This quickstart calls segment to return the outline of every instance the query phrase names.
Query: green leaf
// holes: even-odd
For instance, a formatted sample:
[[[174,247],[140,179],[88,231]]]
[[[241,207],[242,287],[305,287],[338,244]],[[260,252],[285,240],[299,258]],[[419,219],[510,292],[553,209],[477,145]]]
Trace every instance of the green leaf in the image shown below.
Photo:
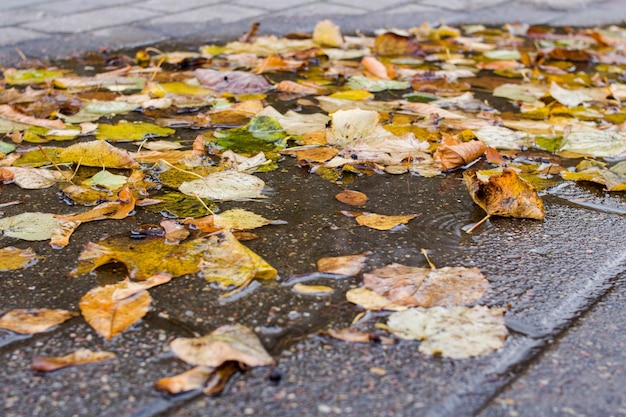
[[[30,69],[24,70],[6,69],[4,72],[7,84],[19,85],[36,84],[43,83],[47,81],[63,75],[62,71],[49,70],[43,69]]]
[[[136,122],[120,121],[117,125],[99,124],[98,129],[95,135],[97,139],[117,142],[118,141],[140,141],[148,138],[161,137],[165,137],[175,133],[174,129],[159,126],[151,123],[141,122]]]
[[[12,144],[0,141],[0,153],[5,155],[10,153],[14,151],[16,148],[16,146]]]
[[[153,197],[164,202],[158,204],[142,207],[147,211],[160,213],[168,217],[174,216],[178,218],[196,218],[208,215],[212,213],[205,208],[196,197],[183,194],[179,192],[167,192]],[[213,201],[206,199],[201,199],[212,212],[218,211],[218,205]]]
[[[214,134],[217,145],[221,148],[233,150],[235,152],[245,154],[256,154],[261,151],[268,152],[285,146],[281,143],[276,143],[287,137],[280,124],[273,118],[266,116],[259,116],[253,118],[247,125],[239,128],[217,131]]]

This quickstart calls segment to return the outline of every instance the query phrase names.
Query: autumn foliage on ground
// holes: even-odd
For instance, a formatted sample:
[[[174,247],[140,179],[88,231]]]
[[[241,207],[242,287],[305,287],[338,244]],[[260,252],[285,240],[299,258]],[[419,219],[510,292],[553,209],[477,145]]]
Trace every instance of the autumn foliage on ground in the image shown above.
[[[62,252],[85,222],[127,219],[142,209],[164,214],[160,225],[137,225],[132,234],[91,241],[83,249],[68,275],[77,279],[107,263],[122,262],[129,272],[116,283],[94,288],[75,303],[83,319],[107,340],[120,335],[150,310],[150,288],[184,276],[199,276],[221,288],[228,299],[258,280],[275,280],[281,273],[244,244],[255,237],[254,229],[285,224],[244,209],[220,210],[220,202],[259,201],[274,197],[258,173],[279,169],[282,160],[293,158],[311,173],[332,182],[372,175],[440,177],[462,170],[469,196],[487,215],[542,220],[548,215],[539,193],[564,181],[592,181],[612,192],[626,191],[626,112],[621,102],[626,98],[626,31],[617,27],[560,31],[516,25],[495,29],[476,25],[459,28],[422,26],[370,36],[346,36],[330,21],[319,22],[312,34],[295,34],[282,38],[258,35],[255,29],[234,43],[202,46],[197,52],[163,52],[151,47],[112,63],[102,62],[79,73],[57,66],[27,65],[3,69],[0,94],[0,181],[7,187],[55,190],[76,209],[72,214],[33,212],[25,206],[19,215],[0,218],[0,230],[5,240],[46,241]],[[420,268],[393,263],[363,274],[363,286],[349,291],[346,298],[367,311],[393,311],[384,327],[392,336],[421,341],[419,351],[458,359],[487,354],[501,347],[507,336],[502,309],[478,305],[490,282],[477,269],[451,266]],[[202,388],[206,393],[219,392],[232,374],[245,367],[273,365],[274,361],[250,329],[235,323],[196,339],[175,339],[170,345],[176,356],[195,367],[183,374],[155,381],[157,388],[175,393]],[[354,219],[355,225],[385,232],[419,220],[418,213],[377,213],[366,211],[368,195],[347,188],[335,197],[347,206],[342,214]],[[79,314],[75,312],[51,309],[30,309],[7,311],[0,320],[0,327],[24,334],[46,331]],[[47,372],[74,364],[115,359],[115,353],[81,350],[51,358],[33,358],[33,369]],[[368,254],[349,254],[319,261],[317,274],[347,277],[361,275]],[[0,250],[0,271],[31,267],[40,258],[33,250],[7,245]],[[304,284],[304,277],[284,277],[297,293],[321,296],[334,292],[333,287]],[[329,330],[326,335],[353,342],[371,342],[371,334],[358,329],[358,317],[354,328]],[[21,204],[3,200],[2,205]]]

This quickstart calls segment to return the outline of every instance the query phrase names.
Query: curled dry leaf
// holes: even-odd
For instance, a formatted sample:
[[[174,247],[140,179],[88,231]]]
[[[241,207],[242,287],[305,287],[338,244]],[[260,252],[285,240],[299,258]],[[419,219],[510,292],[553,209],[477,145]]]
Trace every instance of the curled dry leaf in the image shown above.
[[[65,129],[65,124],[60,120],[53,120],[36,118],[31,116],[26,115],[17,111],[11,106],[7,104],[0,104],[0,117],[20,123],[30,125],[44,127],[52,129]]]
[[[215,367],[201,366],[197,366],[189,370],[174,376],[159,379],[155,384],[156,389],[167,392],[171,394],[176,394],[203,388],[210,377],[215,371]]]
[[[249,367],[266,366],[275,364],[274,359],[268,354],[255,334],[248,327],[238,324],[233,324],[220,327],[211,333],[199,338],[176,338],[170,344],[171,349],[178,358],[190,364],[212,367],[217,367],[228,361],[236,361]]]
[[[108,219],[125,219],[135,208],[135,199],[129,187],[124,187],[119,193],[116,201],[102,203],[90,210],[76,215],[68,216],[54,216],[60,221],[69,222],[73,222],[77,221],[83,223],[93,221]]]
[[[361,192],[352,190],[345,190],[342,192],[337,194],[335,197],[340,202],[354,206],[362,206],[366,204],[368,200],[367,195]]]
[[[332,294],[334,290],[330,286],[316,285],[308,285],[297,283],[292,287],[292,291],[299,294],[317,296],[321,296],[328,295]]]
[[[115,358],[115,354],[111,352],[101,351],[92,351],[88,349],[80,349],[66,356],[58,357],[46,357],[38,356],[33,359],[31,367],[34,370],[47,372],[57,370],[68,366],[79,365],[98,362]]]
[[[364,267],[367,260],[367,255],[370,253],[365,253],[361,254],[322,258],[317,261],[317,267],[319,272],[350,276],[354,276],[361,272]]]
[[[74,231],[80,226],[81,222],[77,220],[73,221],[58,220],[58,224],[56,228],[52,230],[50,238],[50,246],[55,249],[60,249],[67,246],[69,244],[69,240]]]
[[[444,135],[443,137],[442,144],[438,147],[433,155],[434,160],[438,162],[442,170],[446,171],[452,169],[468,164],[483,155],[488,148],[484,142],[477,140],[473,140],[466,142],[462,142],[450,135]]]
[[[391,332],[405,339],[416,340],[423,340],[418,349],[422,353],[433,355],[439,355],[455,359],[463,359],[488,354],[502,347],[508,335],[507,329],[504,323],[504,309],[480,306],[470,307],[458,306],[447,308],[443,307],[423,308],[415,308],[392,314],[388,320],[388,327]]]
[[[340,28],[336,24],[329,20],[324,20],[317,23],[314,29],[312,37],[314,42],[319,45],[323,46],[334,47],[341,47],[344,43]]]
[[[465,172],[463,176],[469,192],[473,200],[490,215],[521,218],[528,218],[541,220],[545,219],[545,211],[541,199],[532,185],[518,176],[512,168],[504,168],[501,172],[490,176],[485,182],[479,179],[476,172]]]
[[[53,170],[38,168],[14,167],[4,167],[0,169],[0,178],[2,178],[4,183],[10,182],[14,183],[23,189],[41,189],[50,187],[60,182],[65,181],[71,176],[67,173],[67,179],[62,172]],[[10,181],[5,181],[4,178],[10,178]]]
[[[478,300],[488,288],[489,284],[478,268],[446,267],[437,269],[413,267],[399,264],[393,264],[377,269],[363,275],[364,286],[385,297],[390,301],[396,304],[412,307],[423,307],[463,305],[472,303]]]
[[[64,322],[79,314],[71,311],[56,309],[18,309],[10,311],[0,318],[0,328],[7,329],[18,333],[27,334],[32,334],[44,332],[55,326]]]
[[[377,77],[381,79],[389,79],[390,77],[388,73],[387,69],[384,64],[374,57],[372,56],[367,56],[362,59],[361,63],[368,72]]]
[[[333,338],[347,342],[358,343],[380,343],[384,345],[389,345],[397,343],[396,339],[379,335],[373,332],[361,331],[350,327],[342,329],[329,329],[325,331],[320,331],[319,334],[332,337]]]
[[[10,271],[28,267],[36,263],[41,258],[31,249],[33,248],[22,249],[14,247],[6,247],[0,249],[0,271]]]

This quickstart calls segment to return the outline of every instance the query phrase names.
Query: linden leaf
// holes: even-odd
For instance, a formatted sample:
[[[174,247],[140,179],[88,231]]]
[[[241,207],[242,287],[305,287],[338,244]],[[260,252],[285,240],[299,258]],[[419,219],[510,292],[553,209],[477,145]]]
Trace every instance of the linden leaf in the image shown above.
[[[245,326],[238,324],[233,324],[220,327],[209,334],[198,338],[176,338],[170,343],[170,347],[176,356],[189,364],[206,366],[215,368],[228,361],[236,361],[250,367],[274,365],[275,361],[266,351],[253,331]]]
[[[29,241],[41,241],[50,239],[53,231],[57,228],[59,223],[54,214],[35,212],[30,212],[0,219],[0,232],[7,236]]]
[[[476,172],[465,172],[463,176],[469,192],[473,200],[490,215],[521,218],[528,218],[541,220],[545,219],[545,211],[541,199],[532,185],[518,176],[512,168],[504,168],[500,174],[492,175],[485,181],[479,179]]]
[[[436,354],[455,359],[463,359],[488,354],[502,347],[508,335],[507,329],[504,323],[504,309],[480,306],[470,307],[459,306],[451,307],[415,308],[391,314],[387,323],[390,331],[404,339],[415,340],[422,340],[418,350],[423,353],[432,355]]]
[[[263,199],[267,197],[261,193],[265,186],[264,181],[255,176],[234,170],[228,170],[210,174],[204,178],[182,183],[179,188],[180,192],[186,195],[223,201],[240,200]]]
[[[150,307],[150,295],[144,288],[133,295],[116,301],[113,296],[117,290],[122,289],[127,285],[128,281],[124,281],[118,284],[107,285],[95,288],[90,291],[81,298],[78,305],[83,316],[86,322],[105,338],[110,339],[122,332],[131,326],[138,320],[147,314]]]
[[[411,220],[417,217],[417,215],[402,215],[390,216],[373,213],[363,213],[355,217],[358,224],[374,229],[384,231],[392,229],[400,225],[408,223]]]
[[[97,139],[117,142],[120,141],[139,141],[149,138],[170,136],[176,132],[174,129],[162,127],[151,123],[120,121],[117,125],[99,124],[98,129],[95,135]]]
[[[10,311],[0,318],[0,328],[6,329],[23,334],[32,334],[44,332],[55,326],[64,322],[73,317],[78,316],[78,313],[70,311],[57,309],[20,309]]]
[[[393,303],[413,307],[449,306],[470,304],[479,300],[490,284],[477,268],[447,267],[438,269],[411,267],[398,264],[392,264],[381,268],[377,269],[363,275],[363,282],[366,287],[387,298]]]
[[[0,250],[0,271],[10,271],[28,267],[37,263],[40,258],[32,249],[33,248],[22,249],[14,247],[6,247],[1,249]]]
[[[138,168],[139,164],[133,159],[127,151],[116,147],[104,141],[96,141],[84,142],[69,146],[59,153],[59,157],[60,161],[78,164],[85,166],[90,166],[112,168]]]
[[[57,370],[69,366],[93,363],[115,358],[116,356],[113,352],[99,351],[94,352],[88,349],[78,349],[78,350],[70,354],[60,357],[46,357],[38,356],[33,359],[31,367],[34,370],[47,372]]]

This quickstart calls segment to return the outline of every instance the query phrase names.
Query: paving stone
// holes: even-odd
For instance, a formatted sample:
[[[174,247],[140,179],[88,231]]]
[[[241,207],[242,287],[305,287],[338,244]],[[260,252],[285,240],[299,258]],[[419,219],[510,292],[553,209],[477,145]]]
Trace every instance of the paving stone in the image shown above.
[[[354,0],[331,0],[335,3],[350,6],[358,4],[358,7],[363,8],[370,11],[375,11],[379,10],[387,12],[391,11],[395,8],[401,6],[409,4],[409,7],[414,6],[406,1],[408,0],[388,0],[384,1],[376,0],[362,0],[357,2],[356,4]]]
[[[220,3],[220,0],[188,0],[176,2],[169,0],[149,0],[147,1],[138,1],[133,3],[133,7],[143,8],[160,12],[175,13],[183,12],[207,6],[208,5]]]
[[[247,19],[251,17],[262,15],[264,11],[260,9],[227,4],[218,4],[213,6],[205,7],[182,13],[171,14],[150,20],[150,24],[156,25],[165,24],[205,23],[215,21],[227,23]]]
[[[285,0],[265,1],[261,2],[257,0],[238,0],[230,4],[235,4],[247,6],[251,6],[268,10],[279,10],[292,8],[308,4],[319,4],[319,2],[310,0]]]
[[[0,45],[13,45],[30,40],[49,37],[49,35],[42,33],[19,28],[0,28]]]
[[[91,0],[87,1],[83,0],[62,0],[58,1],[46,2],[31,7],[35,10],[40,11],[46,11],[54,13],[56,15],[64,15],[71,14],[104,8],[116,5],[120,5],[125,2],[121,0]]]
[[[444,0],[446,1],[438,0],[420,0],[419,4],[431,6],[440,8],[446,10],[474,10],[495,6],[507,2],[507,0]]]
[[[0,4],[0,10],[5,10],[16,9],[20,8],[21,9],[32,5],[48,3],[48,2],[40,0],[3,0]]]
[[[147,19],[159,15],[158,13],[148,11],[141,9],[130,7],[109,7],[81,13],[71,14],[49,20],[43,20],[22,25],[24,27],[30,29],[34,29],[49,33],[79,33],[111,26],[117,26]]]
[[[285,10],[276,14],[275,16],[306,16],[310,19],[314,16],[322,16],[325,18],[331,18],[335,19],[337,15],[354,15],[363,14],[367,12],[364,8],[358,7],[348,7],[343,5],[327,3],[323,5],[313,3],[302,7]]]

